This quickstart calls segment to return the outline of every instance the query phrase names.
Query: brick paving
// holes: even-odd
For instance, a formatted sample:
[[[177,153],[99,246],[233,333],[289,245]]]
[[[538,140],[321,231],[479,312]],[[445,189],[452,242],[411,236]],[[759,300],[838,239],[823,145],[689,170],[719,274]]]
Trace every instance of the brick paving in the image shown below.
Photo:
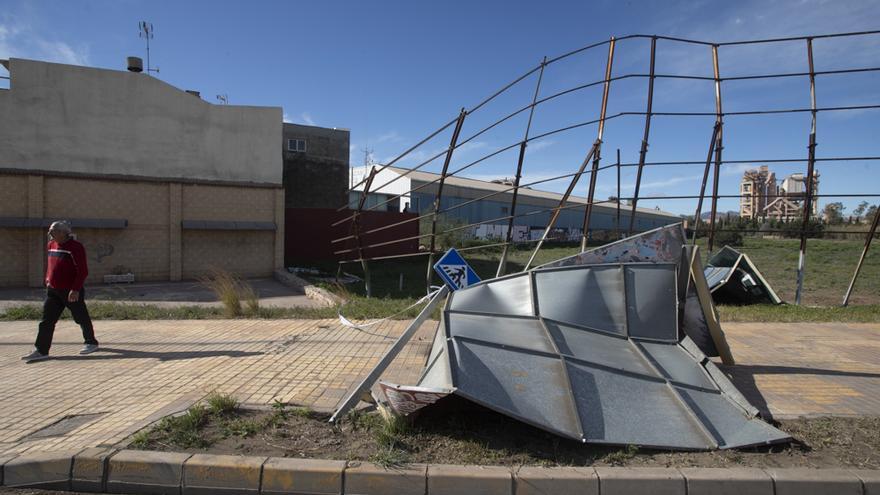
[[[806,416],[880,416],[880,324],[808,323],[776,324],[750,323],[728,323],[723,326],[736,361],[733,367],[722,367],[732,378],[734,383],[753,405],[779,419]]]
[[[277,400],[325,410],[332,409],[358,379],[365,375],[407,325],[406,321],[388,322],[362,330],[347,328],[332,320],[205,320],[197,321],[96,321],[96,331],[102,350],[84,357],[77,354],[82,344],[79,328],[71,321],[59,321],[49,360],[27,364],[18,359],[32,348],[36,322],[1,322],[0,327],[0,452],[55,451],[116,444],[141,427],[158,418],[183,409],[212,391],[232,394],[247,405],[268,405]],[[410,383],[416,380],[426,360],[436,322],[424,324],[383,377],[394,382]],[[23,440],[27,436],[70,415],[100,414],[95,419],[62,436]]]
[[[80,332],[73,322],[61,321],[49,361],[26,364],[18,359],[32,348],[36,322],[0,322],[0,454],[33,451],[58,451],[117,444],[138,429],[163,416],[184,409],[213,390],[232,394],[248,405],[266,405],[278,400],[325,410],[332,409],[354,383],[366,373],[402,331],[408,322],[387,322],[363,331],[342,327],[334,320],[206,320],[198,321],[96,321],[96,331],[103,350],[88,356],[78,356]],[[725,330],[738,365],[723,368],[752,403],[778,417],[821,415],[880,415],[880,324],[725,324]],[[397,383],[414,383],[426,359],[436,322],[426,323],[384,376]],[[29,439],[25,437],[68,416],[97,414],[65,435]]]

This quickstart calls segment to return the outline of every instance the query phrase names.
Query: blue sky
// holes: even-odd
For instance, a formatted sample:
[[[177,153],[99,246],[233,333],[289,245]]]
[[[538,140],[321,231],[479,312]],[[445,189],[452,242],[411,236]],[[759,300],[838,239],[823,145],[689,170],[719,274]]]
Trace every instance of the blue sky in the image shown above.
[[[0,0],[0,58],[20,57],[124,70],[126,55],[146,56],[136,25],[143,19],[154,24],[150,61],[162,71],[154,76],[180,88],[200,90],[207,102],[224,93],[231,104],[280,106],[290,122],[351,129],[353,165],[363,163],[366,148],[378,162],[386,162],[456,116],[461,107],[470,108],[541,61],[616,35],[655,34],[721,42],[726,41],[880,29],[880,3],[867,1],[657,1],[525,2],[521,1],[371,2],[288,2],[42,1]],[[810,122],[808,113],[781,117],[729,117],[725,123],[725,159],[805,158]],[[819,114],[817,156],[880,156],[880,109]],[[648,161],[705,159],[714,117],[653,118]],[[532,142],[523,168],[526,182],[575,171],[597,135],[595,125]],[[728,82],[722,86],[726,111],[809,106],[809,86],[806,77],[766,81]],[[721,76],[807,70],[804,42],[762,47],[720,48]],[[600,86],[554,100],[536,109],[531,136],[598,117]],[[880,66],[880,35],[856,39],[816,40],[814,47],[817,70]],[[818,106],[880,104],[880,75],[866,72],[857,76],[827,76],[817,79]],[[879,164],[852,162],[845,164],[819,164],[821,194],[880,193]],[[549,65],[542,81],[541,96],[604,77],[605,47]],[[657,80],[654,111],[714,111],[713,88],[710,82]],[[703,166],[654,167],[645,172],[642,193],[648,197],[696,194]],[[618,147],[624,162],[637,161],[645,117],[635,115],[607,122],[602,165],[613,162]],[[523,139],[525,113],[476,138],[455,153],[453,169]],[[659,42],[657,73],[711,75],[710,49]],[[464,139],[499,117],[530,102],[537,81],[533,75],[467,119],[461,135]],[[609,113],[645,110],[646,80],[632,79],[612,84]],[[623,40],[617,45],[614,75],[647,72],[648,40]],[[514,175],[517,150],[510,150],[469,169],[465,175],[485,179]],[[736,194],[744,164],[723,167],[720,194]],[[400,164],[410,167],[448,145],[448,131]],[[650,199],[639,204],[680,213],[692,213],[694,201]],[[610,169],[599,175],[597,194],[603,198],[616,193],[616,175]],[[806,169],[802,164],[771,165],[779,178]],[[635,169],[624,169],[622,197],[631,195]],[[563,191],[568,183],[560,180],[537,188]],[[736,210],[736,200],[721,200],[719,208]],[[584,176],[575,192],[584,196],[588,181]],[[850,212],[861,198],[842,199]],[[439,171],[441,159],[423,169]]]

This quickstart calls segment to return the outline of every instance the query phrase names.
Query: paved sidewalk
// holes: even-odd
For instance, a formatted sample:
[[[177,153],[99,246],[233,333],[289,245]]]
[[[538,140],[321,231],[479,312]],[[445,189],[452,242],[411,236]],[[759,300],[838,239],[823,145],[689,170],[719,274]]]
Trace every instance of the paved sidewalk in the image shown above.
[[[59,322],[51,360],[26,365],[17,358],[30,350],[36,329],[36,322],[0,322],[0,449],[0,454],[33,451],[59,451],[117,444],[139,428],[167,414],[183,409],[213,390],[233,394],[246,404],[267,405],[277,400],[330,410],[379,358],[408,322],[388,322],[365,331],[341,327],[335,320],[206,320],[198,321],[96,321],[96,331],[103,350],[88,356],[79,356],[80,332],[72,321]],[[724,324],[737,365],[724,368],[755,407],[767,409],[779,418],[806,415],[880,415],[880,324]],[[385,376],[398,383],[413,383],[426,359],[436,322],[427,322]],[[82,415],[80,425],[55,435],[34,439],[32,434],[69,416]]]
[[[323,409],[333,408],[356,381],[376,362],[409,322],[388,322],[363,330],[342,327],[334,320],[204,320],[196,321],[97,321],[95,327],[102,350],[84,357],[77,354],[82,344],[79,328],[71,321],[58,322],[50,360],[26,364],[18,358],[31,349],[37,322],[0,322],[0,423],[0,452],[54,451],[115,444],[144,425],[167,414],[184,409],[213,390],[233,394],[245,404],[266,405],[276,400]],[[428,323],[417,334],[384,376],[389,380],[407,383],[416,379],[427,357],[435,325]],[[83,425],[63,435],[29,440],[24,437],[72,415],[91,415]]]
[[[739,389],[755,407],[779,419],[807,416],[880,416],[880,324],[808,323],[776,324],[750,323],[727,323],[723,325],[737,365],[730,367],[721,366]]]

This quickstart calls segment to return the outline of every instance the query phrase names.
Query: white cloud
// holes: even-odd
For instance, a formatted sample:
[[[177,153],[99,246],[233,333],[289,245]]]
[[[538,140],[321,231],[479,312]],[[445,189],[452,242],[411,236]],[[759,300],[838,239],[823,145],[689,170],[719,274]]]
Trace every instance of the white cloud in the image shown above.
[[[377,144],[388,142],[394,143],[402,141],[403,138],[395,131],[391,131],[377,137],[374,141]]]
[[[640,185],[640,195],[648,191],[665,191],[672,186],[685,182],[698,181],[702,180],[702,174],[697,175],[677,176],[666,179],[651,181],[642,181]],[[603,185],[597,185],[596,191],[606,193],[616,192],[617,188],[616,184],[612,185],[607,184]],[[621,183],[621,191],[634,190],[635,186],[635,182]]]
[[[541,140],[534,142],[529,143],[526,149],[526,153],[529,154],[537,152],[541,150],[549,147],[555,144],[555,141],[551,140],[545,140]]]
[[[58,41],[52,42],[44,40],[38,40],[37,44],[40,48],[46,59],[52,60],[58,62],[75,65],[89,65],[88,55],[87,51],[80,51],[76,50],[66,43]]]
[[[36,32],[26,24],[7,16],[0,24],[0,58],[4,59],[13,58],[23,58],[77,65],[90,65],[88,45],[82,44],[74,46],[63,41],[50,39]]]
[[[315,123],[311,116],[308,112],[302,112],[300,116],[302,121],[307,125],[313,126],[316,124]]]
[[[287,112],[283,113],[283,122],[288,123],[293,123],[293,120]]]

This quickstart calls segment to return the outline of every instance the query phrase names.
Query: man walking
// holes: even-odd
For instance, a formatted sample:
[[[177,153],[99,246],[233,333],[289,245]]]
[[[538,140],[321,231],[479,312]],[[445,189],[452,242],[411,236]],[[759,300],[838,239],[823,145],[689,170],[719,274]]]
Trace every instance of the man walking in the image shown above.
[[[81,326],[85,346],[78,352],[83,355],[98,351],[98,342],[95,338],[92,322],[84,301],[83,284],[88,274],[86,255],[83,245],[73,238],[70,226],[67,222],[57,221],[50,226],[48,233],[50,239],[47,246],[48,259],[46,277],[47,293],[34,351],[21,359],[30,362],[48,359],[56,323],[65,307],[69,308],[75,322]]]

